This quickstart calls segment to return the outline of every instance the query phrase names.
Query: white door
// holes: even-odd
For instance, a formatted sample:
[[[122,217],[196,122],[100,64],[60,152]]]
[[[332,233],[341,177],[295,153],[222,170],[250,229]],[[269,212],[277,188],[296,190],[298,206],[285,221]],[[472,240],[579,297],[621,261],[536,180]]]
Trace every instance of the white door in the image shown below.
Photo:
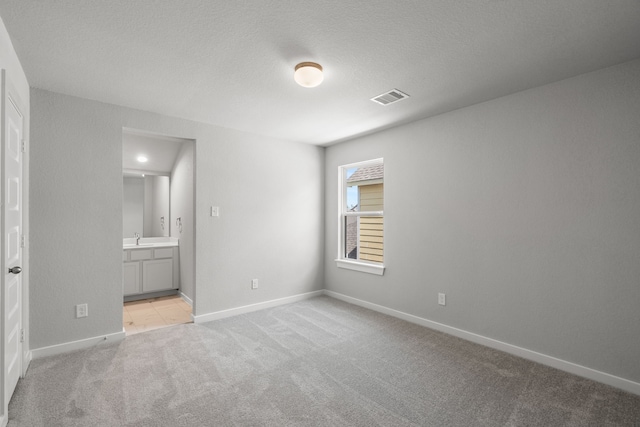
[[[4,371],[4,405],[8,403],[14,391],[21,373],[21,363],[22,345],[21,341],[22,295],[22,282],[20,273],[22,262],[21,235],[22,227],[22,159],[23,117],[7,89],[6,74],[2,72],[2,159],[3,163],[2,186],[3,221],[2,226],[2,260],[3,276],[2,297],[3,301]]]

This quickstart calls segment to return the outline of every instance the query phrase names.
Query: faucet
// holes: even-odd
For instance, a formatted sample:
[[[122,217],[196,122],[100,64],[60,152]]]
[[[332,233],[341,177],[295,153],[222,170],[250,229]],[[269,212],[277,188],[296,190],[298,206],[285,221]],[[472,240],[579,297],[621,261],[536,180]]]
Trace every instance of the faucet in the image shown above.
[[[134,237],[136,240],[136,245],[139,245],[140,235],[140,234],[136,232],[135,234],[134,232]]]

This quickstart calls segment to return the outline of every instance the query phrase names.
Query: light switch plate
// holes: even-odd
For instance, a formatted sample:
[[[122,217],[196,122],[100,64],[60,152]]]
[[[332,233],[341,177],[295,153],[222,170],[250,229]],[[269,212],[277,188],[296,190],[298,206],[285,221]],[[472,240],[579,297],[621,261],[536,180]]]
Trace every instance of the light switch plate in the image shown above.
[[[80,318],[87,317],[88,315],[88,306],[85,302],[85,304],[82,304],[76,305],[76,318]]]

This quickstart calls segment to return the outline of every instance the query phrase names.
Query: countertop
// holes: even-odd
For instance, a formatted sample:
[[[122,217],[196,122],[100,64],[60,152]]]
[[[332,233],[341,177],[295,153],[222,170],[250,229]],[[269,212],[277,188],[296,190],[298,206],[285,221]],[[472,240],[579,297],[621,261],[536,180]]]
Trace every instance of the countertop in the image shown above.
[[[177,238],[161,237],[153,237],[149,238],[140,238],[138,245],[135,238],[123,238],[123,250],[134,249],[156,248],[163,247],[174,247],[179,246],[179,241]]]

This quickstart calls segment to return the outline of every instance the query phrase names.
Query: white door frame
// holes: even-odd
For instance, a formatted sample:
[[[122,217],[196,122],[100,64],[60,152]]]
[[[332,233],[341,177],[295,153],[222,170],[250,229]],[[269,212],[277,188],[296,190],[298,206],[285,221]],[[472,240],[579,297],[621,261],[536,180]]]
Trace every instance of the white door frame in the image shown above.
[[[24,149],[22,159],[22,193],[21,204],[22,226],[21,234],[24,238],[21,266],[23,270],[21,274],[22,283],[21,312],[21,327],[24,332],[22,346],[20,377],[24,377],[31,360],[31,354],[28,343],[28,321],[29,317],[28,308],[28,276],[28,249],[26,244],[28,227],[28,156],[26,148],[28,139],[29,120],[28,115],[29,109],[20,97],[17,90],[8,77],[6,72],[3,68],[0,72],[0,86],[2,108],[0,112],[0,118],[4,123],[6,102],[12,102],[23,117],[22,130],[22,136]],[[0,335],[0,357],[3,368],[0,372],[0,399],[3,403],[0,418],[0,426],[5,426],[8,421],[8,404],[11,396],[5,396],[4,349],[5,330],[4,325],[4,298],[0,304]],[[4,148],[5,138],[3,126],[0,147],[2,155],[0,157],[4,168]],[[0,283],[4,287],[4,273]],[[1,245],[5,244],[3,235]],[[1,216],[4,222],[4,210]],[[5,268],[3,259],[1,268]],[[1,203],[3,211],[5,206]]]

